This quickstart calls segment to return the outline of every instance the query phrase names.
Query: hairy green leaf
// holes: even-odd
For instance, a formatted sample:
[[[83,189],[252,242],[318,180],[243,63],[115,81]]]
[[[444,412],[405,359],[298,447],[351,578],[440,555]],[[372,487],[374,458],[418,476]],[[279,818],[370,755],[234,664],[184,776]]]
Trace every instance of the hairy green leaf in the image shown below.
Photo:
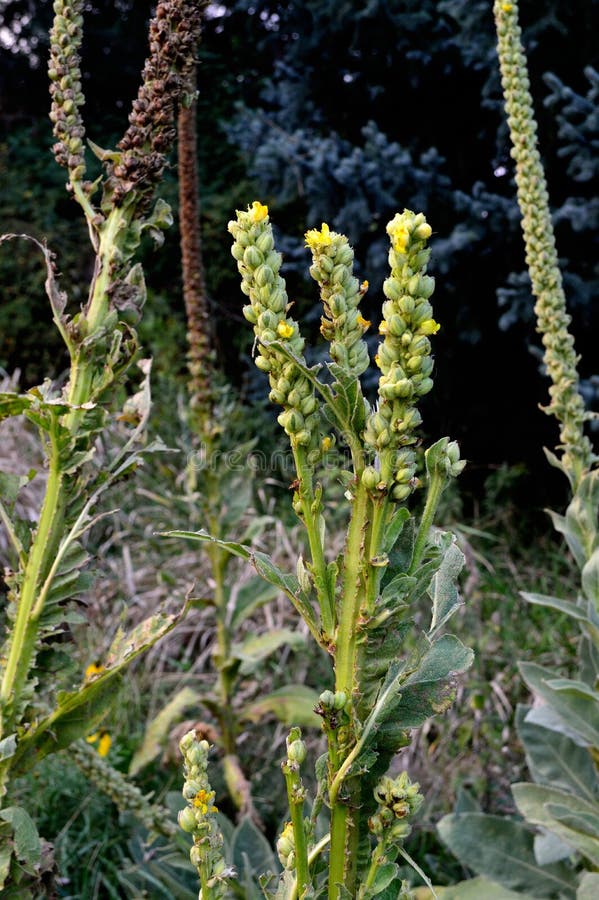
[[[445,816],[437,826],[441,838],[463,865],[510,890],[524,893],[533,897],[554,897],[575,898],[576,875],[568,866],[560,863],[542,867],[536,862],[533,846],[533,834],[525,825],[499,816],[492,816],[479,813],[465,813]]]
[[[566,810],[573,816],[596,816],[597,812],[596,804],[591,804],[577,796],[547,786],[522,783],[512,785],[512,792],[518,809],[528,822],[551,831],[591,861],[595,866],[599,865],[599,840],[581,831],[567,822],[562,820]],[[560,808],[555,816],[550,810],[551,806]]]
[[[304,685],[287,685],[245,705],[240,711],[240,718],[259,723],[267,714],[274,714],[280,721],[289,726],[295,725],[318,728],[320,721],[314,710],[320,696],[312,689]]]
[[[565,679],[556,679],[554,671],[531,663],[521,663],[519,667],[523,678],[531,690],[542,698],[565,724],[576,732],[588,745],[599,747],[599,694],[583,682]]]
[[[535,782],[571,791],[590,802],[594,801],[599,790],[599,785],[593,760],[587,750],[577,744],[566,735],[543,727],[528,720],[529,707],[518,706],[516,714],[516,727],[525,751],[528,768]]]

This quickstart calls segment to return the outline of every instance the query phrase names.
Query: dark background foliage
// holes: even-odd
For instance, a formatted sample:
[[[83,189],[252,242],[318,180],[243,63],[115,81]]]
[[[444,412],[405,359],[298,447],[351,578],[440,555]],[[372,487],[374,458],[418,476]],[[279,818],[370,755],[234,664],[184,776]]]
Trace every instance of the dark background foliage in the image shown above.
[[[540,448],[555,445],[556,427],[537,407],[546,397],[524,256],[495,55],[491,0],[286,0],[229,0],[209,7],[200,54],[199,131],[205,264],[220,356],[228,377],[260,395],[259,374],[247,374],[251,335],[240,315],[241,299],[225,226],[233,211],[258,197],[269,205],[286,259],[289,288],[307,332],[319,333],[314,287],[306,277],[308,257],[302,232],[325,220],[355,245],[359,274],[371,281],[364,312],[377,324],[386,262],[385,222],[404,206],[425,212],[434,230],[431,272],[437,277],[436,316],[443,326],[436,340],[436,388],[426,403],[425,422],[431,436],[450,433],[471,463],[465,482],[475,492],[489,469],[502,463],[526,465],[522,503],[540,507],[559,498],[559,476],[549,475]],[[587,396],[595,404],[594,352],[597,313],[590,302],[599,281],[593,243],[599,208],[594,192],[599,134],[596,102],[599,82],[594,66],[597,0],[568,4],[560,0],[522,0],[521,8],[542,148],[554,211],[559,250]],[[3,230],[43,235],[54,249],[75,307],[89,272],[90,256],[77,208],[63,191],[64,176],[52,159],[45,65],[51,10],[50,0],[0,0],[0,172]],[[143,61],[150,4],[133,0],[87,2],[83,54],[87,135],[102,146],[114,144],[122,133]],[[0,251],[0,366],[21,369],[26,386],[60,370],[63,358],[49,321],[40,266],[30,246],[11,244]],[[171,230],[166,251],[145,260],[151,292],[144,335],[163,373],[182,375],[184,335],[176,232]],[[164,192],[174,204],[177,191],[172,173]]]

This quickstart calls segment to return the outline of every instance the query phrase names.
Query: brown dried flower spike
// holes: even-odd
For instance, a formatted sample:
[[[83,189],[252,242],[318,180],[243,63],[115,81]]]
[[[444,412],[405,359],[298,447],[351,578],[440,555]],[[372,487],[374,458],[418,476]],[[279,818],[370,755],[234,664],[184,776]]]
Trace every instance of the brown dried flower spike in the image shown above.
[[[109,167],[113,203],[118,205],[129,191],[141,189],[145,205],[150,200],[153,187],[160,177],[166,164],[166,155],[174,143],[176,134],[174,120],[175,98],[187,95],[191,99],[195,91],[194,74],[195,70],[194,53],[199,36],[204,0],[160,0],[149,30],[150,54],[144,66],[141,86],[129,117],[129,127],[117,147],[121,152],[119,160]]]

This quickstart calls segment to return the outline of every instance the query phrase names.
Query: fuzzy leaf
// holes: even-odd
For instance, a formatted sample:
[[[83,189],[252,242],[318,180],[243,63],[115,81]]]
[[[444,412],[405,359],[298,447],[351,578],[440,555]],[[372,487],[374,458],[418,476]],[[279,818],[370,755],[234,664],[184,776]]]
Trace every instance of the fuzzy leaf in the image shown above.
[[[9,759],[13,757],[16,749],[16,734],[11,734],[0,741],[0,762]]]
[[[249,635],[241,644],[234,644],[231,650],[231,656],[241,661],[240,674],[247,675],[254,671],[259,664],[284,645],[289,645],[293,650],[305,645],[305,639],[304,635],[286,628],[272,630],[260,635]]]
[[[594,872],[585,872],[582,876],[576,895],[576,900],[595,900],[599,895],[599,874]]]
[[[449,887],[441,887],[435,886],[435,892],[440,900],[526,900],[532,895],[512,891],[500,885],[481,876],[463,881]],[[414,890],[416,900],[431,900],[432,895],[429,889],[425,887],[419,887]]]
[[[582,570],[582,587],[587,600],[593,604],[598,613],[599,611],[599,547],[597,547],[585,564]]]
[[[13,848],[9,841],[2,841],[0,848],[0,890],[4,888],[7,877],[8,878],[10,870],[10,865],[13,854]]]
[[[563,860],[568,859],[572,856],[572,850],[570,846],[565,843],[556,835],[548,831],[541,829],[540,833],[536,834],[534,840],[534,848],[535,858],[539,864],[543,866]]]
[[[241,709],[239,714],[241,719],[258,722],[266,715],[273,714],[286,725],[293,726],[319,727],[320,721],[314,710],[320,696],[312,689],[304,685],[288,685],[249,703]]]
[[[510,890],[522,892],[533,897],[554,897],[575,898],[576,874],[568,866],[559,863],[549,866],[540,867],[535,860],[533,845],[533,834],[522,824],[503,817],[486,815],[480,812],[445,816],[437,826],[441,838],[463,865]]]
[[[522,783],[512,785],[512,793],[518,809],[528,822],[551,831],[592,862],[595,866],[599,865],[599,839],[580,830],[578,825],[572,823],[580,816],[596,817],[596,804],[590,804],[576,796],[547,786]],[[553,807],[554,813],[550,812]]]
[[[555,679],[553,671],[531,663],[521,663],[519,667],[523,678],[531,690],[545,700],[567,727],[573,730],[590,746],[599,747],[599,694],[583,682],[565,679]]]
[[[0,811],[0,819],[10,824],[12,828],[15,854],[20,861],[29,866],[36,866],[41,860],[41,845],[36,826],[26,810],[20,807],[8,807]]]
[[[471,666],[474,656],[473,651],[465,646],[453,635],[444,635],[434,643],[422,658],[416,671],[401,684],[401,698],[396,713],[396,723],[402,728],[418,727],[429,717],[446,710],[453,700],[454,676],[464,672]]]
[[[368,897],[373,897],[381,893],[393,883],[399,877],[399,866],[395,863],[389,862],[380,865],[377,869],[374,880],[366,895]]]
[[[336,415],[337,420],[342,419],[348,423],[354,433],[359,434],[363,431],[366,421],[366,411],[365,402],[362,392],[360,381],[354,374],[350,374],[339,365],[335,363],[329,363],[328,368],[334,378],[333,389],[335,396],[335,401],[338,411]]]
[[[187,686],[177,692],[152,721],[147,725],[141,746],[135,751],[129,767],[129,775],[134,776],[145,766],[161,753],[167,736],[173,722],[177,721],[185,709],[199,703],[202,695]]]
[[[529,708],[518,705],[516,716],[516,727],[525,750],[527,764],[531,775],[535,782],[571,791],[593,803],[599,791],[599,785],[594,764],[588,751],[563,734],[543,727],[528,720]]]
[[[237,871],[240,881],[248,876],[257,877],[260,873],[277,868],[274,857],[269,843],[264,836],[247,816],[234,830],[231,843],[231,860]]]
[[[75,740],[85,736],[96,729],[116,699],[122,679],[122,672],[130,663],[172,629],[186,612],[184,608],[179,614],[168,614],[159,613],[147,619],[129,633],[118,632],[105,660],[105,669],[91,681],[83,683],[78,690],[71,692],[59,692],[57,699],[57,708],[25,733],[18,741],[14,759],[20,773],[27,771],[48,754],[67,747]]]
[[[583,624],[587,630],[593,637],[597,644],[599,644],[599,617],[595,614],[594,609],[589,608],[588,614],[582,606],[559,598],[535,593],[521,592],[521,595],[528,603],[554,609],[559,612],[564,614]]]
[[[429,632],[434,632],[441,628],[463,603],[456,583],[465,561],[465,557],[452,536],[452,540],[443,553],[440,565],[432,579],[428,591],[432,601],[432,617]],[[435,533],[433,539],[436,544],[439,540],[438,533]]]

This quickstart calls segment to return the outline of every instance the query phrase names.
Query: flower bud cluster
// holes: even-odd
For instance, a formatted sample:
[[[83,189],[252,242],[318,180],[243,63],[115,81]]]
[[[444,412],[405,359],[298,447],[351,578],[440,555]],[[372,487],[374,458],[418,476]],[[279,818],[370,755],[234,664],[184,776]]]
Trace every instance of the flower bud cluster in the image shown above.
[[[566,311],[566,303],[553,232],[546,181],[537,143],[536,126],[525,57],[521,42],[517,2],[506,3],[496,0],[494,9],[498,38],[498,51],[505,104],[513,146],[510,153],[516,162],[516,179],[526,251],[526,258],[536,302],[537,327],[545,347],[544,360],[552,385],[549,390],[551,401],[544,411],[555,416],[561,425],[560,442],[563,450],[562,465],[575,481],[590,467],[593,448],[584,432],[584,423],[588,416],[580,392],[574,341],[568,330],[571,320]]]
[[[232,253],[242,277],[241,289],[251,302],[243,308],[244,317],[252,324],[259,343],[255,362],[257,367],[268,374],[271,390],[268,399],[285,407],[278,419],[294,446],[301,446],[319,452],[319,425],[318,404],[311,384],[294,363],[268,344],[277,341],[286,346],[292,354],[301,359],[305,342],[299,332],[298,324],[288,315],[289,305],[284,279],[279,274],[282,258],[274,249],[274,240],[266,206],[256,201],[246,211],[237,211],[237,220],[229,222],[228,229],[234,238]]]
[[[423,214],[416,214],[406,209],[386,225],[391,241],[389,260],[391,275],[384,283],[383,289],[387,299],[383,304],[383,319],[379,331],[385,337],[374,360],[381,371],[378,390],[379,398],[378,408],[369,417],[365,432],[365,441],[378,455],[381,461],[380,470],[369,465],[363,473],[364,483],[371,492],[388,492],[392,499],[401,502],[407,498],[415,486],[416,457],[413,447],[417,440],[416,430],[422,421],[416,405],[419,399],[431,390],[433,362],[429,337],[440,329],[432,317],[433,312],[429,299],[434,289],[434,279],[425,274],[430,252],[425,245],[432,231]]]
[[[369,364],[369,354],[363,336],[370,324],[359,312],[359,301],[369,286],[366,281],[360,286],[353,274],[354,253],[345,236],[331,231],[325,222],[320,231],[313,229],[305,233],[306,245],[311,249],[313,262],[309,273],[319,285],[325,313],[321,320],[321,332],[324,338],[330,342],[330,354],[332,359],[349,373],[357,377],[365,371]]]
[[[424,799],[423,795],[419,793],[419,782],[412,783],[407,772],[405,771],[394,779],[388,776],[382,776],[374,790],[374,797],[379,805],[377,811],[369,820],[369,827],[372,832],[379,837],[384,836],[387,842],[398,842],[406,838],[411,831],[411,827],[407,819],[418,811]]]
[[[85,174],[84,147],[85,130],[80,111],[85,101],[82,91],[79,50],[82,41],[83,7],[83,0],[55,0],[53,7],[55,15],[50,35],[50,57],[48,70],[52,103],[50,117],[57,142],[52,149],[58,164],[68,169],[72,182],[80,182]]]
[[[149,54],[144,67],[141,86],[129,117],[129,127],[118,145],[119,157],[109,168],[109,178],[113,202],[119,205],[127,194],[134,190],[141,191],[146,206],[150,202],[154,186],[161,176],[166,163],[166,156],[175,141],[174,107],[176,99],[190,97],[194,93],[195,49],[199,39],[202,14],[205,3],[191,0],[159,0],[149,31]]]
[[[217,809],[213,802],[215,795],[211,788],[207,774],[207,761],[209,745],[205,740],[198,740],[195,731],[191,730],[183,736],[179,745],[184,761],[185,780],[182,793],[188,805],[178,813],[178,821],[181,828],[193,836],[193,845],[190,852],[190,859],[193,865],[199,872],[203,883],[212,888],[211,896],[217,900],[227,895],[226,880],[234,875],[232,870],[226,866],[222,852],[223,838],[214,817]]]
[[[295,870],[295,839],[292,822],[287,822],[284,827],[276,843],[277,854],[284,869],[291,871]]]

